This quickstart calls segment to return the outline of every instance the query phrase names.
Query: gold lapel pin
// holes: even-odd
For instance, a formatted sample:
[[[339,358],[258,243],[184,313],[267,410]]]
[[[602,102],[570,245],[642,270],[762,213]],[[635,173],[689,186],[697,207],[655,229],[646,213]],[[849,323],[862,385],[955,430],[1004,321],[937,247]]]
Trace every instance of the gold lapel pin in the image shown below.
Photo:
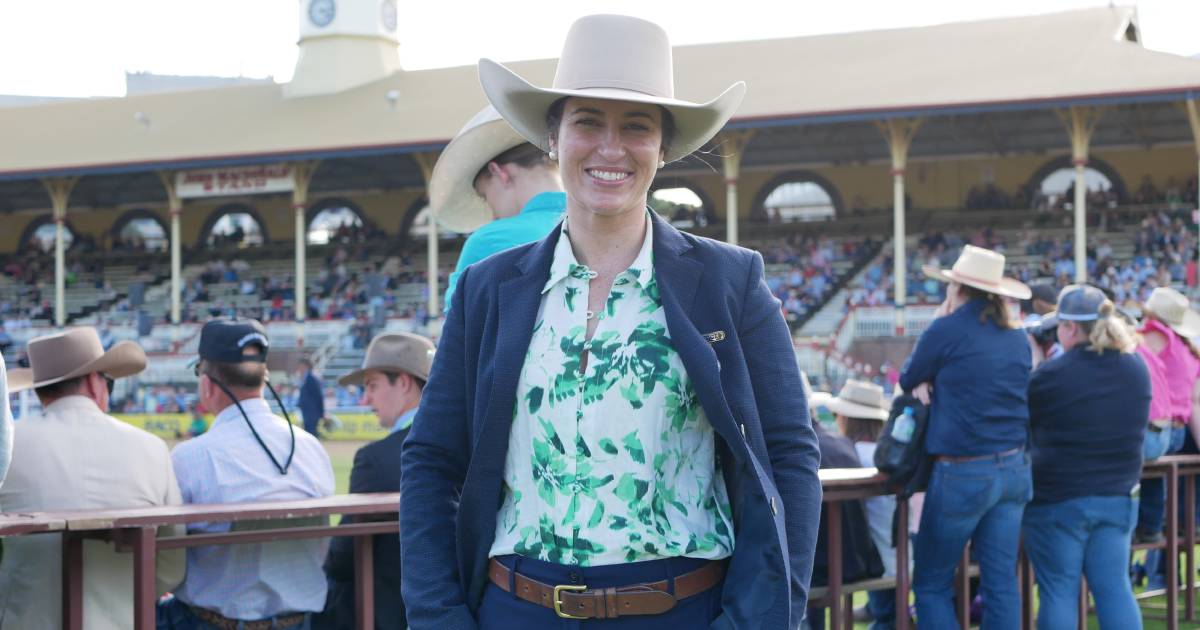
[[[724,330],[719,330],[714,332],[706,333],[702,335],[708,343],[712,344],[723,340],[726,338],[726,334]]]

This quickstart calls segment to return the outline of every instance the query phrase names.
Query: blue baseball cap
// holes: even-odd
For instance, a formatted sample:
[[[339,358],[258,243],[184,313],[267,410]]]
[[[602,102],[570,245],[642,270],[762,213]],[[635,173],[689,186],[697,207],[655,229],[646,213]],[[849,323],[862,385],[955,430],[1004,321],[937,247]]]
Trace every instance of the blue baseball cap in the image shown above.
[[[201,330],[198,353],[200,359],[220,363],[239,363],[247,361],[265,362],[269,345],[265,327],[258,320],[248,319],[234,319],[222,318],[207,322]],[[260,352],[244,355],[245,348],[252,345],[257,346]]]
[[[1100,317],[1100,308],[1108,298],[1100,288],[1085,284],[1067,285],[1059,294],[1055,315],[1058,321],[1097,321]]]

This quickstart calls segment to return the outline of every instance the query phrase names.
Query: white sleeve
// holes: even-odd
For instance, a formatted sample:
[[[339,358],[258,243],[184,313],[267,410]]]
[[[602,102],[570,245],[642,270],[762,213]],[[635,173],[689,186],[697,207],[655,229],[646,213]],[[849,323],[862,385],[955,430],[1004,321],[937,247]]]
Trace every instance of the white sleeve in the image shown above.
[[[0,485],[2,485],[5,478],[11,460],[13,435],[13,421],[7,387],[7,377],[5,363],[2,355],[0,355],[0,398],[3,402],[3,407],[0,411]]]

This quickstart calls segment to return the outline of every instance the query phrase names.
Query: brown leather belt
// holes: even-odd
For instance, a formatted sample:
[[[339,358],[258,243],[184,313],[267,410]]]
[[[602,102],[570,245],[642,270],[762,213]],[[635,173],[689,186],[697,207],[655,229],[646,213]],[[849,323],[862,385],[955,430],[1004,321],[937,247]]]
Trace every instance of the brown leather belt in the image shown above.
[[[674,595],[670,594],[668,580],[617,587],[590,589],[585,585],[547,585],[512,571],[493,558],[489,564],[489,577],[492,583],[505,592],[510,592],[510,578],[515,586],[517,597],[525,601],[553,609],[559,617],[571,619],[610,619],[630,615],[651,615],[663,613],[673,608],[676,602],[711,589],[723,580],[726,564],[725,560],[712,561],[700,568],[675,578]]]
[[[939,455],[935,458],[938,461],[953,463],[960,463],[987,460],[999,460],[1020,453],[1024,447],[1016,447],[1002,452],[991,454],[975,456],[955,456]]]
[[[190,610],[201,620],[221,630],[267,630],[288,628],[301,625],[304,621],[305,613],[296,613],[281,615],[267,619],[245,621],[228,618],[212,610],[189,605]]]

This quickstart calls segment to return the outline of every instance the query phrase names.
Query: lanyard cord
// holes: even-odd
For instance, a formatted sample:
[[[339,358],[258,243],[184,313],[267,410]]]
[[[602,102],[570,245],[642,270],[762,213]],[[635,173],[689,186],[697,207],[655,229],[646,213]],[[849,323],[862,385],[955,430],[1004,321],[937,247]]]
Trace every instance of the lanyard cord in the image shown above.
[[[209,375],[210,380],[218,386],[230,399],[238,409],[257,442],[270,459],[281,475],[287,475],[295,453],[295,432],[291,419],[278,395],[268,381],[264,382],[279,406],[287,421],[291,437],[291,448],[285,464],[281,465],[265,444],[240,404],[240,402],[223,383]]]

